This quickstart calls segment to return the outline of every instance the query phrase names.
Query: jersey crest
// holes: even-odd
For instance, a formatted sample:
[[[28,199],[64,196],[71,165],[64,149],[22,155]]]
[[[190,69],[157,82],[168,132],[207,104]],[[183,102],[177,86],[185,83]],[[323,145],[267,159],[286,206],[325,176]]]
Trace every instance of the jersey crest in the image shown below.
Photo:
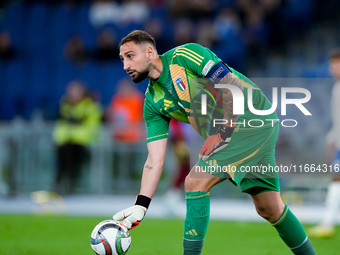
[[[172,80],[177,94],[180,100],[186,101],[186,102],[190,103],[190,98],[188,86],[188,83],[185,70],[184,68],[176,64],[172,64],[168,67],[170,67],[170,71]]]
[[[179,77],[175,79],[175,83],[179,89],[179,90],[183,92],[187,90],[187,87],[184,83],[180,77]]]

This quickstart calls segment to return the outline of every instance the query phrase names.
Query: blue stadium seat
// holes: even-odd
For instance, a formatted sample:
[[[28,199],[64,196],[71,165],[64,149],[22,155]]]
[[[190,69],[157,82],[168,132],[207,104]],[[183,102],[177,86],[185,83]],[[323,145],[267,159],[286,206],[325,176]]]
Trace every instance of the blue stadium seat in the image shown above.
[[[66,43],[69,38],[72,34],[73,28],[72,30],[72,25],[74,21],[73,12],[64,5],[57,5],[51,13],[51,17],[50,30],[48,35],[49,49],[54,60],[59,61],[63,61],[63,51]]]
[[[39,98],[49,93],[50,87],[51,87],[50,82],[50,66],[48,61],[44,60],[35,60],[30,62],[29,61],[28,73],[29,71],[28,78],[28,85],[27,90],[29,94],[36,96]]]
[[[26,94],[25,93],[25,88],[27,76],[27,74],[23,61],[22,61],[18,59],[14,59],[14,60],[7,62],[6,65],[3,65],[4,77],[4,83],[5,87],[3,91],[6,96],[11,97],[15,97]]]
[[[1,19],[0,22],[0,32],[4,31],[5,29],[5,19]]]
[[[90,89],[94,89],[98,87],[98,77],[99,79],[98,72],[98,65],[94,64],[96,63],[88,63],[86,65],[77,67],[76,75],[76,79],[78,79],[86,83],[87,87]]]
[[[324,61],[316,65],[310,66],[306,68],[302,71],[302,73],[301,77],[306,78],[331,78],[332,76],[329,69],[329,65],[328,60],[324,60]]]
[[[246,47],[244,43],[242,41],[240,37],[234,34],[230,34],[229,36],[219,43],[216,48],[212,49],[219,58],[220,58],[227,64],[241,72],[244,71],[245,67],[245,57]]]
[[[74,27],[75,32],[81,35],[84,41],[86,49],[91,49],[95,47],[96,39],[96,32],[94,28],[91,24],[88,16],[90,5],[88,4],[83,4],[77,8],[77,12],[75,16],[75,29]]]
[[[149,15],[153,18],[164,19],[166,16],[167,18],[167,10],[163,7],[156,7],[151,9],[151,15]]]
[[[48,107],[42,107],[41,103],[46,96],[50,93],[51,83],[50,78],[51,80],[50,70],[51,70],[49,62],[46,60],[36,58],[26,61],[24,68],[27,73],[25,80],[26,85],[23,91],[24,95],[22,101],[23,107],[22,114],[25,118],[30,119],[35,109],[40,109],[46,108]]]
[[[67,61],[63,61],[55,64],[53,67],[51,75],[51,92],[55,101],[59,101],[59,100],[63,94],[64,95],[67,84],[74,79],[75,79],[76,75],[76,71],[75,67],[69,62]]]
[[[116,93],[119,80],[124,79],[131,79],[123,69],[123,67],[122,63],[117,61],[117,62],[107,65],[100,66],[99,71],[99,78],[98,82],[102,100],[102,104],[106,107],[108,106],[111,100],[112,96]],[[147,87],[148,83],[148,79],[147,79],[141,83],[137,84],[137,88],[143,93],[144,93]]]
[[[25,42],[30,58],[35,58],[39,57],[42,58],[48,55],[47,33],[49,28],[48,27],[49,13],[50,9],[47,4],[43,3],[36,3],[31,6],[27,7],[27,24],[25,24],[26,28],[25,35]]]
[[[117,40],[119,41],[128,34],[132,31],[135,30],[141,30],[143,29],[143,25],[139,24],[136,24],[132,23],[127,26],[123,27],[117,27],[116,31],[117,33]]]
[[[0,89],[2,92],[5,87],[5,69],[4,71],[5,67],[5,63],[0,60]]]
[[[234,0],[222,0],[218,1],[218,4],[220,8],[235,8],[236,6],[236,1]]]
[[[124,72],[127,77],[128,77],[122,67],[122,63],[118,62],[108,65],[104,65],[100,66],[99,73],[99,78],[100,90],[102,99],[102,103],[104,106],[108,106],[111,99],[111,98],[116,91],[116,85],[118,81],[122,77],[124,77]]]
[[[308,29],[311,25],[313,21],[313,13],[315,8],[314,3],[315,5],[315,1],[311,0],[290,0],[291,1],[288,1],[283,10],[284,16],[284,24],[288,24],[286,26],[293,30],[297,31],[302,32]]]
[[[0,95],[0,120],[9,120],[13,119],[17,112],[15,101],[15,98],[13,97],[6,97],[2,95]]]
[[[170,41],[174,40],[173,39],[174,33],[174,28],[171,22],[167,21],[165,21],[164,24],[163,31],[164,37],[168,39]]]
[[[3,29],[9,31],[11,35],[12,43],[13,44],[15,48],[20,49],[23,45],[24,40],[23,39],[22,27],[24,26],[23,20],[25,13],[23,4],[15,3],[12,2],[7,5],[5,11],[5,18],[3,26]]]
[[[2,92],[0,95],[0,119],[5,120],[11,120],[15,115],[22,114],[18,107],[20,99],[25,95],[25,91],[26,73],[23,62],[17,59],[15,59],[8,62],[0,64],[0,87]]]

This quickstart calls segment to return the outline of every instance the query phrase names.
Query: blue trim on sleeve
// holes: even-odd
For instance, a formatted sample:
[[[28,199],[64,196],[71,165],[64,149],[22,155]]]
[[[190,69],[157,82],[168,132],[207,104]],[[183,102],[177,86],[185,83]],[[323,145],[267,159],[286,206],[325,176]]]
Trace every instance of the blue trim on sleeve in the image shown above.
[[[206,76],[207,79],[208,77],[210,81],[214,83],[218,83],[224,76],[230,72],[231,72],[226,65],[222,62],[218,62],[208,73]]]

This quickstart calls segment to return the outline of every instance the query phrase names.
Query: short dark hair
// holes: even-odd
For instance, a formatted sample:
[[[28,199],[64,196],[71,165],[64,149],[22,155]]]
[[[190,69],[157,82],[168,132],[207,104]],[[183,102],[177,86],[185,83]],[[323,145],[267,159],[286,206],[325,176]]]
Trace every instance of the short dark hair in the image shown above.
[[[140,45],[141,44],[146,42],[150,43],[156,50],[156,43],[154,39],[151,35],[144,31],[140,30],[134,30],[121,40],[119,44],[119,48],[124,44],[128,42],[133,42]]]
[[[340,59],[340,48],[334,48],[336,49],[332,49],[329,53],[328,56],[329,60]]]

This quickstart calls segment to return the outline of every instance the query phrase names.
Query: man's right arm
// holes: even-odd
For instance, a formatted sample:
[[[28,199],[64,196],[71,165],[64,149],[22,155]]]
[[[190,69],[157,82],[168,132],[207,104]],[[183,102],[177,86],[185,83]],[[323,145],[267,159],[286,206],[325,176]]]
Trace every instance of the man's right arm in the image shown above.
[[[144,166],[143,175],[142,177],[140,194],[138,195],[134,206],[130,207],[115,214],[113,217],[114,220],[123,220],[123,224],[129,229],[131,229],[139,225],[139,224],[143,219],[147,211],[149,205],[157,187],[160,179],[163,168],[165,157],[166,150],[167,138],[148,143],[148,150],[149,154],[146,162]]]
[[[148,157],[144,166],[143,174],[141,184],[140,196],[141,195],[151,198],[154,194],[159,182],[163,169],[165,159],[167,140],[169,139],[166,138],[150,142],[147,144],[148,150]]]
[[[151,103],[145,100],[144,109],[144,117],[147,129],[148,137],[147,136],[148,157],[144,166],[140,192],[135,201],[135,205],[117,213],[113,217],[114,220],[123,220],[123,224],[129,229],[133,228],[139,225],[146,213],[149,205],[157,187],[162,173],[164,164],[169,126],[170,119],[157,113],[152,107]]]

